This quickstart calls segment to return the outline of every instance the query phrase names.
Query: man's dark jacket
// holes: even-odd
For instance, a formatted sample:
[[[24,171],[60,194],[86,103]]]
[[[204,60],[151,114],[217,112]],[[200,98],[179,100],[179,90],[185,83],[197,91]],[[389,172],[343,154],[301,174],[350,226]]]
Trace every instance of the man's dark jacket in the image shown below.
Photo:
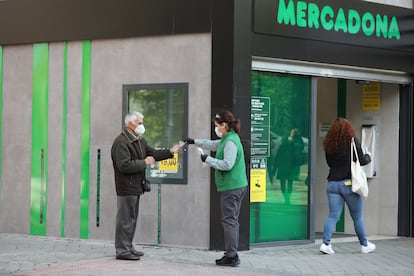
[[[118,196],[138,195],[143,193],[142,182],[145,176],[146,164],[144,160],[147,156],[153,156],[156,161],[167,159],[173,157],[169,149],[154,149],[147,144],[144,138],[140,137],[136,137],[130,133],[126,128],[120,135],[116,137],[112,145],[111,154],[114,169],[116,192]]]

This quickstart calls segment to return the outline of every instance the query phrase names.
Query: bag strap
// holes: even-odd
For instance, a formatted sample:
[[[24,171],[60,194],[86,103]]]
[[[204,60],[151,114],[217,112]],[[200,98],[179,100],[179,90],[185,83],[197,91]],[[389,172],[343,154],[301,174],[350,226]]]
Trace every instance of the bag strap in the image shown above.
[[[356,160],[359,164],[360,163],[359,160],[358,154],[354,138],[353,136],[351,139],[351,162],[354,162],[353,159],[354,152],[355,150]]]

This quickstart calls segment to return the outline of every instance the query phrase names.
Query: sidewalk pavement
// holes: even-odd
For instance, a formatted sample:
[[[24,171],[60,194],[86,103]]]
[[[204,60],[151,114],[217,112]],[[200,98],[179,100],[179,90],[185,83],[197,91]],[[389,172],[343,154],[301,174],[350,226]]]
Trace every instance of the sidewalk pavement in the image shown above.
[[[115,260],[113,241],[87,240],[0,233],[0,275],[57,275],[61,276],[70,275],[97,275],[102,276],[111,275],[147,275],[151,276],[160,275],[190,275],[194,276],[211,275],[250,275],[254,276],[267,275],[279,275],[283,276],[308,275],[414,275],[414,238],[375,236],[367,237],[376,244],[378,250],[369,254],[360,254],[360,247],[356,237],[344,238],[334,238],[332,242],[335,255],[322,255],[319,251],[320,240],[316,240],[315,243],[309,244],[253,248],[247,251],[238,252],[241,262],[240,267],[222,267],[216,266],[214,260],[222,256],[222,252],[211,251],[189,248],[158,246],[136,245],[136,249],[146,252],[140,261],[131,261]]]

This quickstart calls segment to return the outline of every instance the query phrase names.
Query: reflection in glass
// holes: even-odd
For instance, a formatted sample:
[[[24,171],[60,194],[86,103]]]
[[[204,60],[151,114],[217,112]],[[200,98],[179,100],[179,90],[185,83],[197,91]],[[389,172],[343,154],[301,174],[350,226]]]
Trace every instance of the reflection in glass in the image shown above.
[[[270,97],[269,125],[270,133],[270,152],[267,157],[266,201],[262,202],[251,202],[251,226],[250,237],[251,243],[257,243],[296,240],[304,240],[309,238],[309,186],[308,174],[310,110],[310,87],[311,79],[308,77],[260,71],[252,71],[252,97]]]

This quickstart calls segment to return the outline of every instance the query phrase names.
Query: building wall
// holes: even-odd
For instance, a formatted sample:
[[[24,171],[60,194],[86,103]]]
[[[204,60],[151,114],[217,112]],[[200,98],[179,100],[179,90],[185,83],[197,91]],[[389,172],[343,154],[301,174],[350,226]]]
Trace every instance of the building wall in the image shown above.
[[[91,42],[90,97],[90,122],[89,189],[88,208],[89,212],[88,237],[96,239],[113,239],[115,230],[116,201],[113,172],[110,150],[112,142],[122,129],[122,84],[141,84],[187,82],[189,86],[189,135],[195,137],[210,137],[211,113],[211,34],[195,34],[106,40],[95,40]],[[48,105],[48,170],[46,235],[80,238],[81,149],[82,123],[82,81],[83,44],[80,40],[66,43],[49,43]],[[2,180],[0,204],[0,232],[30,234],[32,130],[32,85],[33,45],[3,46],[2,171]],[[209,243],[209,214],[210,170],[200,165],[198,152],[190,148],[189,153],[188,184],[182,185],[162,184],[161,189],[161,243],[207,248]],[[155,185],[152,191],[141,198],[140,212],[135,241],[143,243],[157,244],[158,190]],[[97,149],[101,150],[100,193],[100,226],[96,226]],[[66,152],[62,149],[65,119],[66,121]],[[67,66],[64,70],[65,48],[67,49]],[[65,82],[67,86],[66,96],[63,89]],[[66,169],[61,168],[66,161]],[[66,108],[66,113],[61,112]]]
[[[31,141],[31,106],[32,76],[31,72],[32,64],[32,57],[31,52],[33,48],[29,45],[13,47],[5,47],[3,51],[3,80],[2,127],[2,180],[0,228],[2,232],[21,233],[29,233],[30,219],[29,215],[30,201]]]

